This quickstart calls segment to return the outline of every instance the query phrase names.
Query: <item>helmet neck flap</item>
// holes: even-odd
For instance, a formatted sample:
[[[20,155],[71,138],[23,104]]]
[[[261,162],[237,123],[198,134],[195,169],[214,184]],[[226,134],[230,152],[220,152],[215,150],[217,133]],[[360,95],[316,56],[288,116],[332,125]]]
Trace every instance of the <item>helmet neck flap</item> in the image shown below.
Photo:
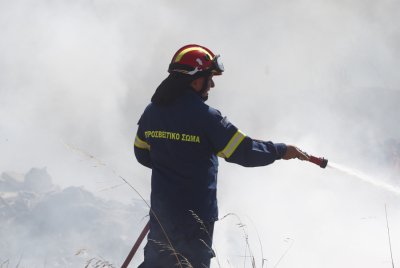
[[[199,78],[205,77],[206,79],[201,90],[197,93],[201,99],[205,101],[209,98],[200,96],[206,91],[208,83],[206,82],[211,73],[207,71],[204,72],[198,72],[193,75],[188,75],[183,73],[177,72],[171,72],[169,76],[159,85],[151,99],[151,102],[156,104],[163,105],[167,105],[171,104],[174,100],[180,96],[190,87],[191,82]]]

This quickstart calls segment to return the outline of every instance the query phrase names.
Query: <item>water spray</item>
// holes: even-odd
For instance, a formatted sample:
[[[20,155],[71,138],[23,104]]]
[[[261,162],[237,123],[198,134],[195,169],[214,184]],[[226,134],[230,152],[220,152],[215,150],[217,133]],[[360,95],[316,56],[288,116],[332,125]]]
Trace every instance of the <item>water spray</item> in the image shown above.
[[[356,177],[361,180],[374,186],[382,188],[395,194],[400,195],[400,188],[397,187],[387,183],[379,179],[371,177],[357,170],[340,165],[333,163],[329,163],[328,167],[332,168],[352,176]]]
[[[328,164],[328,159],[326,159],[322,157],[316,157],[309,154],[305,152],[300,150],[302,153],[306,155],[309,159],[308,161],[317,165],[321,167],[322,168],[326,168]],[[303,161],[303,159],[299,158],[298,159]]]
[[[302,153],[306,155],[309,159],[308,161],[317,165],[323,168],[329,167],[355,177],[363,181],[378,187],[382,188],[391,192],[395,194],[400,195],[400,188],[398,188],[394,186],[384,182],[378,179],[373,178],[364,174],[359,171],[333,163],[328,163],[328,159],[326,159],[322,157],[316,157],[309,154],[301,150],[300,150]],[[304,160],[298,157],[299,160],[304,161],[306,160]]]

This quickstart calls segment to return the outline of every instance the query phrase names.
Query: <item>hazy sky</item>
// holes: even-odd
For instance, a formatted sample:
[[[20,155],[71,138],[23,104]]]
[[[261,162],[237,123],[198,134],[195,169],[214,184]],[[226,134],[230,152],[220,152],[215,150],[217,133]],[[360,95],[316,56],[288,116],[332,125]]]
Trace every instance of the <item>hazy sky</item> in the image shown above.
[[[387,160],[388,148],[384,145],[392,139],[399,140],[400,92],[400,2],[387,0],[377,1],[196,1],[61,1],[12,1],[2,0],[0,4],[0,171],[28,172],[31,167],[46,167],[54,182],[62,187],[83,185],[100,196],[126,202],[138,196],[125,185],[103,193],[98,191],[121,182],[113,173],[91,161],[79,161],[84,158],[64,146],[61,140],[71,143],[99,158],[127,179],[148,199],[150,192],[150,171],[138,164],[133,153],[133,143],[139,118],[159,83],[166,77],[169,62],[178,48],[191,43],[200,44],[221,55],[226,69],[224,76],[214,78],[216,86],[210,93],[208,104],[216,108],[234,124],[250,137],[294,144],[317,156],[324,156],[333,162],[359,169],[377,178],[398,185]],[[257,236],[247,216],[251,218],[258,229],[268,267],[273,267],[288,247],[287,236],[296,242],[277,267],[391,267],[384,208],[387,203],[392,237],[393,257],[400,263],[400,228],[399,197],[331,169],[323,170],[311,164],[294,160],[279,161],[268,167],[248,169],[221,161],[218,196],[221,216],[231,212],[239,215],[249,226],[250,243],[259,263],[261,258]],[[228,267],[227,259],[236,266],[243,265],[244,240],[233,217],[217,223],[215,244],[221,255],[221,265]]]

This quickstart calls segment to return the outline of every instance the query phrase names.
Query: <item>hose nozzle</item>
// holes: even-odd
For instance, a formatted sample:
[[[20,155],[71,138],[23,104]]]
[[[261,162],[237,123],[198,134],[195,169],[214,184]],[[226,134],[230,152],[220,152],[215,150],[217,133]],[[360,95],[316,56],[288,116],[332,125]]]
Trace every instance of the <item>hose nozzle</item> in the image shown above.
[[[326,168],[328,161],[328,159],[315,157],[311,155],[309,158],[309,161],[321,167],[322,168]]]
[[[307,156],[309,157],[309,162],[313,163],[321,167],[322,168],[326,168],[326,167],[328,163],[328,159],[313,156],[307,153],[300,150],[302,152]],[[301,160],[303,159],[298,158]]]

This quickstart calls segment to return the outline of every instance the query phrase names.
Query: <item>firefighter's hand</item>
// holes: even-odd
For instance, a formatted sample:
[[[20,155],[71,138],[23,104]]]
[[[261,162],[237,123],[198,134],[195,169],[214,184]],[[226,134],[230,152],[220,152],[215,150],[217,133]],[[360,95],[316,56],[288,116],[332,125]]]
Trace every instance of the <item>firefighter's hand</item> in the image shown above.
[[[286,144],[287,148],[287,150],[286,154],[281,158],[287,160],[295,158],[299,158],[303,160],[307,160],[308,161],[309,159],[302,151],[295,146],[291,144]]]

